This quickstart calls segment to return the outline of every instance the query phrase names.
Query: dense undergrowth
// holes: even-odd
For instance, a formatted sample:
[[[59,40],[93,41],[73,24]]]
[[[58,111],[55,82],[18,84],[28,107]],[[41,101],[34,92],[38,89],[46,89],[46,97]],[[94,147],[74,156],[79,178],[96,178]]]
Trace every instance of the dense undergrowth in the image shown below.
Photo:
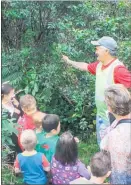
[[[23,2],[15,1],[3,1],[2,6],[2,82],[9,80],[16,89],[21,89],[24,91],[20,94],[31,93],[37,100],[39,109],[48,113],[55,113],[60,116],[63,127],[63,131],[66,129],[70,129],[83,140],[86,141],[93,132],[95,132],[95,116],[96,110],[94,100],[94,87],[95,77],[85,72],[81,72],[64,64],[61,59],[62,54],[68,55],[72,60],[79,61],[84,61],[88,63],[96,60],[94,55],[95,49],[91,44],[91,40],[95,40],[105,35],[110,36],[117,40],[119,46],[118,53],[119,58],[131,69],[130,59],[131,57],[131,3],[128,1],[85,1],[51,1],[53,2],[45,1],[21,1]]]
[[[70,130],[81,139],[82,143],[80,145],[80,155],[84,162],[88,163],[90,157],[97,149],[97,144],[91,141],[90,144],[86,144],[90,140],[90,136],[94,135],[95,131],[95,119],[96,109],[94,101],[95,81],[95,77],[85,72],[81,72],[66,65],[65,65],[61,59],[62,54],[68,55],[72,60],[79,61],[83,61],[89,63],[96,60],[94,53],[95,49],[90,42],[104,36],[112,36],[119,44],[118,55],[119,59],[131,70],[131,66],[130,62],[131,54],[131,5],[130,1],[125,1],[120,1],[48,1],[2,1],[1,7],[2,11],[1,18],[2,37],[1,38],[2,60],[2,83],[9,80],[16,90],[22,89],[22,91],[19,95],[27,93],[32,94],[36,98],[38,106],[40,110],[49,113],[54,113],[60,116],[62,128],[62,132],[69,129]],[[7,141],[11,142],[8,135],[14,130],[7,118],[2,113],[2,145],[4,146]],[[19,184],[19,180],[13,175],[13,171],[7,168],[7,165],[3,163],[2,168],[2,181],[6,184],[10,183]],[[9,151],[4,151],[5,156]],[[9,123],[10,129],[6,126]]]

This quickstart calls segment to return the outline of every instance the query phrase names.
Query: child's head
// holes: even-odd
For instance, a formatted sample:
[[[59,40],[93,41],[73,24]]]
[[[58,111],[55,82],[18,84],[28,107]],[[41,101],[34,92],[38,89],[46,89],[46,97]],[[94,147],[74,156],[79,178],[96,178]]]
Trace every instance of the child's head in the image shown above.
[[[45,116],[42,121],[42,126],[44,131],[48,133],[53,133],[51,134],[55,135],[59,134],[60,130],[60,120],[58,115],[52,114],[49,114],[45,115]]]
[[[56,147],[56,151],[55,156],[56,160],[61,162],[62,165],[70,164],[73,165],[75,164],[78,157],[78,151],[77,144],[74,138],[70,132],[68,131],[69,132],[64,132],[60,137],[57,143]]]
[[[36,112],[37,108],[36,106],[36,102],[35,98],[31,95],[27,94],[28,95],[21,96],[20,101],[20,105],[23,111],[27,114],[31,114],[35,112]]]
[[[116,115],[123,116],[124,116],[128,115],[131,111],[131,96],[129,92],[124,86],[124,85],[119,84],[116,84],[112,85],[105,90],[105,100],[107,104],[109,111]]]
[[[92,175],[93,176],[97,177],[98,178],[106,178],[110,175],[111,171],[111,160],[109,152],[103,151],[101,151],[97,153],[91,158],[90,165],[90,167]]]
[[[32,115],[32,118],[36,127],[37,128],[43,127],[42,126],[42,121],[45,115],[45,113],[38,111]]]
[[[3,83],[1,89],[2,100],[5,98],[9,100],[13,97],[14,97],[14,89],[11,85],[7,83]]]
[[[20,137],[20,141],[22,145],[25,150],[30,151],[34,150],[35,147],[37,143],[37,139],[36,135],[34,131],[30,129],[26,129],[28,130],[24,130],[21,135]]]

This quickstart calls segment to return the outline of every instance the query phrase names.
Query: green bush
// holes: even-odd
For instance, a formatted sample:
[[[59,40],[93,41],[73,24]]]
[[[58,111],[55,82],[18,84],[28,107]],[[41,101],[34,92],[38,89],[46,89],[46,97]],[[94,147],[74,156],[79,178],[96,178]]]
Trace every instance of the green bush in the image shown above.
[[[2,55],[2,82],[9,80],[12,85],[17,89],[22,89],[24,93],[32,94],[36,99],[40,110],[49,113],[54,113],[59,115],[61,119],[62,132],[68,129],[72,131],[74,135],[79,137],[82,141],[87,141],[91,139],[88,145],[82,143],[80,146],[80,157],[88,164],[90,156],[97,151],[97,146],[90,137],[95,134],[95,119],[96,109],[94,101],[95,84],[95,77],[85,72],[81,72],[66,65],[61,59],[62,54],[68,55],[70,59],[77,61],[83,61],[89,63],[96,60],[94,55],[95,49],[91,44],[91,40],[96,40],[103,36],[110,36],[117,40],[119,47],[118,56],[131,71],[131,62],[130,64],[131,53],[131,2],[122,0],[120,1],[51,1],[2,1],[1,5],[2,9],[1,19],[2,35],[1,41]],[[7,125],[11,126],[10,122],[4,114],[2,117],[2,146],[10,140],[10,134],[14,131],[12,126],[9,130]],[[17,180],[10,169],[3,163],[2,170],[3,172],[2,177],[3,184],[14,183],[18,184],[22,181]],[[8,151],[4,150],[2,153],[3,157],[7,155]],[[6,159],[2,157],[2,162]]]
[[[131,3],[126,1],[108,2],[103,1],[97,2],[87,1],[89,2],[73,2],[55,1],[53,2],[2,2],[2,63],[3,67],[2,74],[2,81],[9,80],[16,89],[23,89],[25,93],[29,93],[36,97],[39,109],[48,113],[55,113],[60,115],[62,126],[62,130],[70,129],[82,139],[87,140],[92,133],[95,132],[95,116],[96,110],[94,100],[94,87],[95,77],[85,72],[81,72],[68,66],[61,61],[62,54],[68,55],[72,60],[90,62],[95,61],[95,57],[94,55],[95,49],[90,42],[105,35],[113,36],[118,42],[119,46],[118,57],[131,69],[130,59],[131,39],[131,25],[130,21],[131,17]]]

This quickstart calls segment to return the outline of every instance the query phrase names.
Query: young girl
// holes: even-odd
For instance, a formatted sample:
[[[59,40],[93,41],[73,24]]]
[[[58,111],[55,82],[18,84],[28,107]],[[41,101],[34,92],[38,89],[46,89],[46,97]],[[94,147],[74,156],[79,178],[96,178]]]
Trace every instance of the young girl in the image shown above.
[[[66,132],[62,134],[59,139],[56,146],[56,151],[51,163],[51,168],[52,178],[53,184],[69,184],[70,182],[71,181],[76,179],[82,176],[88,179],[90,179],[90,175],[84,164],[78,159],[78,151],[77,144],[75,139],[70,132]]]
[[[37,142],[37,140],[36,135],[34,131],[30,129],[26,129],[28,130],[23,131],[20,138],[20,141],[22,145],[25,150],[23,153],[18,154],[16,160],[14,164],[15,169],[15,173],[19,173],[22,172],[23,174],[24,179],[23,180],[25,184],[46,184],[47,180],[47,179],[46,175],[44,171],[50,171],[50,165],[43,153],[39,153],[35,150],[34,149]]]
[[[2,104],[2,108],[8,111],[9,115],[9,118],[15,118],[16,120],[17,121],[19,117],[23,115],[23,111],[21,109],[18,101],[15,96],[15,91],[13,87],[9,84],[7,83],[3,83],[1,88]]]

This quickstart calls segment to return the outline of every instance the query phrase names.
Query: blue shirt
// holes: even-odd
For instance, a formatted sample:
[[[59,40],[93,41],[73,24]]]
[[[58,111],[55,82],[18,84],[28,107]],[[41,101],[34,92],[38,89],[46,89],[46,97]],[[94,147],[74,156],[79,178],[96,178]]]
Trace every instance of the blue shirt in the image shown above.
[[[21,171],[22,171],[24,178],[24,183],[31,184],[45,184],[47,182],[47,178],[43,168],[42,162],[42,158],[43,154],[41,153],[37,153],[31,156],[24,156],[20,153],[19,155],[18,153],[18,159]]]

